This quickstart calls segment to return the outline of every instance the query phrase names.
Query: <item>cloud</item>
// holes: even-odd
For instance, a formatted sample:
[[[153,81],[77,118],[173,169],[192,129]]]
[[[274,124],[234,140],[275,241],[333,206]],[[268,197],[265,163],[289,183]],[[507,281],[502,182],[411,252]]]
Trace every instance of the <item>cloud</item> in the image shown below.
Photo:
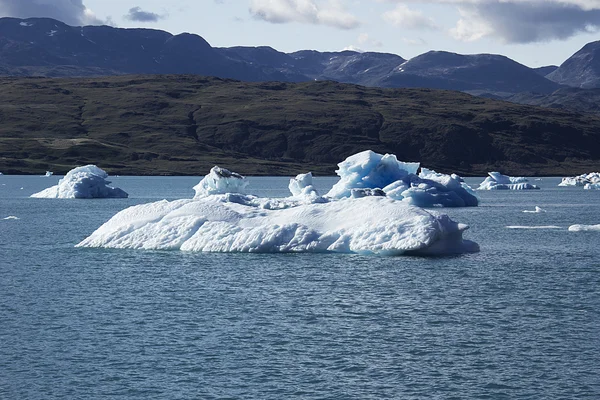
[[[160,20],[165,18],[165,16],[161,15],[155,13],[142,10],[141,7],[137,6],[130,9],[128,13],[123,17],[131,21],[146,22],[156,22]]]
[[[0,16],[6,16],[19,18],[42,17],[46,17],[59,20],[69,25],[79,25],[102,24],[103,22],[94,15],[92,11],[83,4],[83,0],[0,0]]]
[[[396,15],[395,20],[409,24],[411,13],[405,11],[408,3],[419,4],[445,4],[457,6],[460,17],[450,34],[456,39],[466,41],[472,41],[487,37],[494,38],[506,43],[528,43],[567,39],[582,32],[595,32],[600,30],[600,0],[376,0],[380,2],[398,3],[397,8],[387,13],[393,21],[392,15]],[[419,21],[419,14],[413,16],[412,20]]]
[[[436,30],[439,29],[433,19],[425,16],[419,11],[410,9],[410,8],[403,4],[398,4],[395,9],[385,12],[382,16],[384,20],[398,27],[409,29],[421,29]]]
[[[460,6],[461,17],[456,26],[451,32],[455,38],[462,40],[476,40],[482,37],[489,36],[495,37],[506,43],[528,43],[555,40],[565,40],[579,33],[597,31],[600,26],[600,8],[591,8],[592,2],[579,5],[573,2],[551,1],[489,1],[463,5]]]
[[[251,0],[249,11],[252,16],[256,19],[262,20],[273,23],[284,23],[295,22],[308,24],[323,25],[329,26],[341,29],[352,29],[360,26],[360,21],[354,16],[347,11],[339,0]]]

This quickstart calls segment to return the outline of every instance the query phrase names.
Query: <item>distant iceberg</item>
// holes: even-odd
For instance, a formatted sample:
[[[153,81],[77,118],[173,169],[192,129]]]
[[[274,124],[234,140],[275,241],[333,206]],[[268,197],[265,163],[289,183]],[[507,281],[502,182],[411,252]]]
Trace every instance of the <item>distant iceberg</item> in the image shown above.
[[[162,201],[130,207],[117,214],[80,243],[77,247],[99,247],[133,249],[177,249],[185,251],[212,252],[326,252],[389,255],[443,255],[479,251],[477,243],[462,239],[463,232],[469,227],[452,221],[447,215],[437,215],[388,196],[367,194],[363,196],[349,194],[338,198],[319,195],[313,186],[311,174],[302,174],[290,180],[289,188],[292,196],[285,198],[261,198],[243,193],[247,184],[245,177],[216,166],[195,188],[195,198],[172,201]],[[368,188],[356,188],[355,190],[376,190]]]
[[[568,230],[571,231],[600,231],[600,224],[596,225],[587,225],[575,224],[577,225],[573,225],[569,226]]]
[[[600,190],[600,180],[599,182],[593,183],[589,183],[585,184],[584,189],[589,190]]]
[[[489,172],[488,175],[489,175],[479,186],[478,190],[521,190],[540,189],[538,186],[528,183],[528,179],[524,177],[510,177],[502,174],[498,172]]]
[[[106,180],[109,176],[105,171],[94,165],[88,165],[75,168],[68,172],[56,185],[34,194],[30,197],[37,198],[123,198],[129,197],[127,193],[121,189],[108,186],[110,182]]]
[[[46,171],[44,176],[47,177],[51,177],[53,174],[54,173],[50,171]]]
[[[564,177],[561,182],[558,186],[564,187],[573,186],[582,186],[588,189],[593,189],[598,187],[594,187],[597,183],[600,187],[600,172],[591,172],[593,173],[583,174],[578,176],[570,177]]]
[[[526,213],[544,213],[547,211],[537,206],[536,205],[534,210],[524,210],[521,212]]]
[[[421,164],[398,161],[395,155],[391,154],[382,155],[368,150],[349,157],[338,165],[339,169],[336,172],[341,178],[325,196],[335,199],[360,196],[368,194],[382,195],[382,193],[391,198],[421,207],[431,207],[435,206],[454,207],[478,206],[478,199],[474,192],[459,176],[442,174],[422,167],[421,172],[417,175]]]

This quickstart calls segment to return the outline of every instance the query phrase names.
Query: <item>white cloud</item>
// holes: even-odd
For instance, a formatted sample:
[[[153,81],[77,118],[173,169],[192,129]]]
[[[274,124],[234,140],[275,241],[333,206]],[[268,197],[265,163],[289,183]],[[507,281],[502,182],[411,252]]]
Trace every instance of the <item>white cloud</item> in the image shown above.
[[[352,29],[360,26],[360,21],[353,15],[347,11],[339,0],[328,0],[324,1],[312,0],[251,0],[249,11],[254,18],[273,23],[283,23],[294,22],[319,25],[324,25],[342,29]]]
[[[384,20],[398,27],[409,29],[425,29],[434,30],[439,29],[432,18],[424,16],[422,12],[417,10],[413,10],[403,4],[398,4],[395,9],[385,12],[382,16]]]

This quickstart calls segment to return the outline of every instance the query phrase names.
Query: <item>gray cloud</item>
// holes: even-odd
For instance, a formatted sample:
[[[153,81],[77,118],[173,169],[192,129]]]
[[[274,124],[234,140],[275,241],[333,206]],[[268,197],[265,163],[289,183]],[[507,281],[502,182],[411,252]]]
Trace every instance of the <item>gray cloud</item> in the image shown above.
[[[142,22],[156,22],[166,17],[155,13],[142,10],[141,7],[137,6],[130,9],[127,15],[123,16],[128,20]]]
[[[451,30],[451,34],[457,39],[469,41],[476,40],[483,37],[493,37],[507,43],[528,43],[555,40],[563,40],[582,32],[593,32],[600,29],[600,0],[377,0],[391,3],[410,4],[449,4],[457,7],[461,16],[455,27]]]
[[[495,0],[463,5],[461,9],[462,18],[455,29],[463,28],[463,33],[466,38],[480,36],[495,36],[508,43],[527,43],[545,41],[558,39],[563,40],[585,31],[596,31],[600,26],[600,8],[585,8],[581,5],[554,0],[544,1],[499,1]],[[454,33],[459,33],[456,29]]]
[[[83,4],[83,0],[0,0],[0,16],[5,16],[21,18],[40,17],[46,17],[56,19],[70,25],[102,24],[103,22],[94,16],[94,14]]]

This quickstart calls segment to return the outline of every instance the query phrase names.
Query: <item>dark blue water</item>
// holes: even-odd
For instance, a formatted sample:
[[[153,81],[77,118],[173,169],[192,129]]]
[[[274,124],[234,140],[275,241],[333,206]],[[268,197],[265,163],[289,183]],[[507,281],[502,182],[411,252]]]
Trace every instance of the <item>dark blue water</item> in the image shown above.
[[[546,178],[539,183],[544,190],[527,192],[483,192],[480,208],[442,210],[457,220],[472,225],[466,237],[481,244],[481,253],[451,258],[381,257],[316,254],[224,254],[88,249],[72,247],[118,211],[130,205],[162,199],[190,197],[199,178],[162,178],[116,177],[113,182],[130,193],[130,199],[92,200],[50,200],[26,198],[32,193],[56,183],[58,178],[0,176],[0,399],[93,399],[97,398],[174,399],[588,399],[600,399],[600,232],[567,232],[570,224],[600,224],[600,191],[555,187],[559,180]],[[264,196],[286,196],[286,178],[253,178],[249,190]],[[562,229],[506,229],[511,225],[556,225]],[[538,205],[548,211],[540,215],[520,212]],[[336,179],[318,180],[322,191]],[[20,220],[2,220],[11,214]]]

